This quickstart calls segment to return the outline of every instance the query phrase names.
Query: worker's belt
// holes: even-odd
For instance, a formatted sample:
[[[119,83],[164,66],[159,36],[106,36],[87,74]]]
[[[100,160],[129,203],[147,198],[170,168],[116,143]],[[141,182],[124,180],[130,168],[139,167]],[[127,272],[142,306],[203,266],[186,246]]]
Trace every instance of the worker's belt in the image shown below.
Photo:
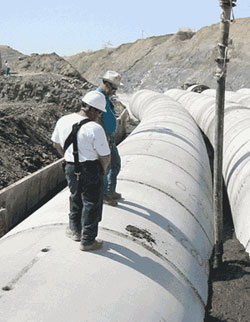
[[[84,165],[85,163],[85,165],[92,164],[95,162],[98,162],[98,160],[86,160],[88,161],[79,162],[80,165]],[[75,163],[74,162],[70,162],[66,161],[66,164],[75,165]]]
[[[79,181],[80,177],[80,176],[84,170],[90,174],[95,174],[99,173],[103,175],[103,170],[99,160],[86,160],[88,161],[80,162],[78,164],[78,172],[74,171],[74,173],[77,177],[77,181]],[[73,162],[65,162],[67,166],[68,165],[73,166],[75,171],[75,163]]]
[[[75,163],[74,162],[70,162],[66,161],[66,164],[74,165]],[[79,162],[79,164],[83,164],[85,162]]]

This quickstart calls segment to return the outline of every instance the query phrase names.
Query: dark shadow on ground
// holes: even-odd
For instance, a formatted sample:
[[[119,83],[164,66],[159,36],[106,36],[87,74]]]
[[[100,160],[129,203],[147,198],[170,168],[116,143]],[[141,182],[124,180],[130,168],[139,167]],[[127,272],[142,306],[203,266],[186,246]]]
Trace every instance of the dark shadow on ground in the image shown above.
[[[231,209],[229,201],[225,184],[224,179],[223,181],[223,223],[224,227],[223,234],[223,238],[224,240],[231,239],[233,235],[234,231],[232,218]],[[209,140],[205,134],[201,131],[203,136],[204,141],[206,146],[207,152],[209,158],[210,170],[211,170],[212,178],[213,180],[213,172],[214,154],[214,150]]]
[[[208,299],[206,308],[206,312],[204,322],[224,322],[228,321],[220,317],[214,317],[211,315],[212,309],[213,287],[214,282],[223,280],[223,281],[240,278],[247,273],[238,266],[236,262],[232,263],[231,261],[225,262],[223,264],[219,269],[213,269],[213,254],[210,260],[210,272],[208,286],[209,286],[208,295]],[[223,181],[223,244],[227,240],[232,238],[234,231],[232,218],[231,209],[224,180]],[[213,180],[214,154],[214,150],[209,140],[204,133],[202,133],[206,146],[209,159],[211,173]],[[220,315],[223,316],[223,314]]]
[[[226,322],[228,321],[224,319],[222,320],[217,318],[211,317],[208,318],[210,319],[205,319],[204,322]]]
[[[213,269],[213,281],[228,281],[237,279],[241,278],[246,274],[250,275],[250,273],[243,268],[246,267],[250,267],[250,262],[242,260],[231,260],[229,261],[224,261],[222,265],[219,269]]]

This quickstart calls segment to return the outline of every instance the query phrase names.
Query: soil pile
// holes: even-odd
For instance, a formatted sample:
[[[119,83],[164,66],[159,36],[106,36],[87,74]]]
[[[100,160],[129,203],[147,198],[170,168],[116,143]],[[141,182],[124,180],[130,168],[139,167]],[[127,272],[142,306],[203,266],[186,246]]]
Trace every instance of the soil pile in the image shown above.
[[[81,105],[80,97],[88,91],[97,88],[81,76],[79,72],[66,61],[55,53],[40,55],[34,54],[30,56],[23,56],[12,62],[11,67],[12,72],[10,77],[4,76],[0,77],[0,139],[1,143],[0,162],[0,189],[6,187],[24,177],[57,160],[59,156],[57,152],[54,148],[50,139],[55,124],[59,117],[68,113],[78,111]],[[123,106],[116,100],[114,100],[116,111],[118,115],[123,111]]]
[[[53,147],[50,139],[52,131],[58,118],[64,114],[76,111],[80,108],[80,102],[79,97],[85,94],[89,90],[95,87],[88,82],[67,62],[55,54],[29,57],[27,56],[12,64],[12,69],[19,71],[10,77],[0,77],[0,139],[1,143],[0,164],[0,189],[1,189],[17,181],[30,173],[34,172],[58,159],[58,155],[56,151]]]
[[[30,56],[25,56],[21,57],[16,61],[12,62],[11,67],[13,71],[20,75],[46,73],[46,74],[50,73],[58,75],[63,76],[74,78],[82,81],[86,81],[84,77],[82,77],[78,71],[62,58],[55,53],[50,54],[42,54],[44,55],[33,54]]]
[[[2,61],[2,65],[6,59],[9,63],[13,63],[11,62],[15,61],[24,56],[21,52],[18,51],[11,48],[12,47],[0,45],[0,52]]]

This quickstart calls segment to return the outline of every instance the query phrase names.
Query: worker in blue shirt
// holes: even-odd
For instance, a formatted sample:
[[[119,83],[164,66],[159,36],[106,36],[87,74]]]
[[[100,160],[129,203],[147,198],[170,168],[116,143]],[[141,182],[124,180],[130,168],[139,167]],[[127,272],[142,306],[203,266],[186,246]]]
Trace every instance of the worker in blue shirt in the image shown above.
[[[5,60],[6,70],[6,76],[10,76],[10,66],[7,60]]]
[[[104,94],[106,99],[106,112],[101,117],[101,123],[105,131],[108,141],[110,145],[111,155],[111,162],[108,170],[104,179],[104,203],[108,204],[112,206],[117,206],[117,201],[122,198],[121,194],[116,192],[117,177],[120,171],[121,165],[121,161],[118,150],[115,143],[114,139],[114,135],[117,127],[117,121],[115,113],[113,104],[111,98],[116,92],[119,86],[122,85],[121,80],[121,76],[118,72],[108,70],[102,78],[102,82],[100,86],[97,90]]]

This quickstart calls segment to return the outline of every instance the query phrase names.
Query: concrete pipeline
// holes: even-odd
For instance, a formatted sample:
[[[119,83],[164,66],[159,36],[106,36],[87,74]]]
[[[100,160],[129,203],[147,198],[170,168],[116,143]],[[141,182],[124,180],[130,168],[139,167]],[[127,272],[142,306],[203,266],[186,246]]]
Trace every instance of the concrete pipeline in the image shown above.
[[[122,193],[123,198],[117,207],[103,206],[103,219],[100,225],[99,235],[104,241],[103,249],[95,252],[81,252],[77,243],[66,237],[64,232],[67,222],[68,202],[69,192],[66,188],[55,197],[7,234],[0,241],[1,271],[0,278],[0,295],[1,317],[4,321],[22,322],[35,321],[134,322],[157,322],[161,321],[182,322],[203,322],[208,293],[209,261],[213,247],[212,188],[211,174],[205,145],[199,129],[187,111],[178,103],[164,95],[142,89],[131,97],[130,112],[141,121],[136,129],[118,146],[122,162],[122,167],[118,179],[118,191]]]
[[[240,94],[240,91],[236,93],[226,92],[225,111],[223,164],[223,175],[227,190],[232,213],[235,231],[237,238],[243,245],[248,253],[250,253],[250,225],[249,204],[250,178],[250,165],[249,161],[250,157],[250,110],[248,106],[242,105],[247,103],[247,99],[245,93]],[[193,93],[177,89],[173,89],[165,92],[165,94],[181,103],[190,113],[213,145],[214,127],[215,103],[215,91],[207,90],[201,94]],[[236,99],[240,100],[241,104],[233,102],[231,102]],[[210,97],[207,96],[206,92],[209,92]]]
[[[225,100],[229,102],[234,102],[239,104],[243,106],[250,107],[250,91],[249,89],[240,89],[242,90],[236,91],[238,92],[230,91],[225,91]],[[214,97],[216,96],[216,90],[214,89],[207,89],[202,92],[202,94],[203,94]]]

